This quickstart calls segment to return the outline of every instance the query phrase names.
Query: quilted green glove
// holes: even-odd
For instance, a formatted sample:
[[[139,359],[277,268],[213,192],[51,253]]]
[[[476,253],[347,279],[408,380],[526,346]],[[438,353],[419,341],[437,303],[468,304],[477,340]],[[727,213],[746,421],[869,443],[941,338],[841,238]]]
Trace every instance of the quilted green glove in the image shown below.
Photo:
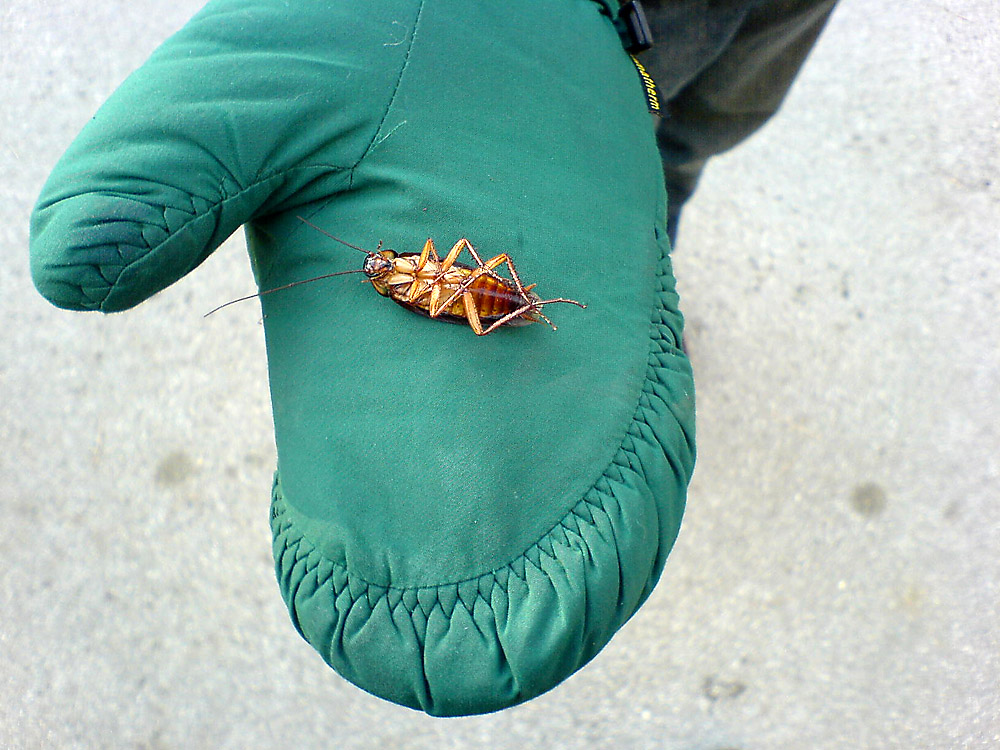
[[[468,327],[420,317],[348,275],[292,287],[262,297],[278,455],[271,511],[276,571],[296,628],[342,676],[378,696],[437,715],[479,714],[516,704],[550,689],[592,658],[649,595],[677,533],[694,458],[693,391],[689,362],[679,349],[682,325],[668,254],[662,173],[639,78],[602,3],[586,0],[539,0],[530,4],[433,0],[383,0],[377,3],[214,0],[122,85],[77,138],[49,178],[32,218],[32,268],[37,289],[59,307],[117,312],[134,306],[191,270],[243,223],[261,290],[361,265],[365,258],[296,219],[299,214],[346,241],[371,249],[380,241],[400,252],[419,252],[428,236],[444,251],[464,236],[486,257],[509,252],[523,280],[545,297],[568,297],[588,303],[587,309],[555,304],[544,309],[559,331],[538,323],[477,337]]]

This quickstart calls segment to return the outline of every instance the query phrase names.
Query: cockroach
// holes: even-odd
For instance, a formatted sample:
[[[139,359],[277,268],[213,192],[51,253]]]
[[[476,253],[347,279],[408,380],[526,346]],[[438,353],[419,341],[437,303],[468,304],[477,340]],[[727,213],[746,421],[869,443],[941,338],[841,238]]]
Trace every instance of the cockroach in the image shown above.
[[[299,215],[299,220],[333,240],[366,254],[363,268],[323,275],[273,288],[226,303],[209,312],[207,316],[231,304],[325,278],[354,273],[364,273],[377,292],[409,310],[436,320],[469,325],[477,336],[484,336],[503,326],[519,326],[543,321],[556,331],[556,327],[541,311],[542,306],[554,303],[567,303],[586,308],[581,302],[564,298],[542,299],[532,291],[536,284],[523,285],[511,257],[504,252],[485,262],[467,238],[458,240],[442,261],[431,238],[427,239],[421,253],[397,253],[390,249],[382,250],[381,240],[374,253],[338,238]],[[467,250],[478,265],[470,266],[457,262],[463,250]],[[508,280],[495,271],[505,263],[512,277]]]

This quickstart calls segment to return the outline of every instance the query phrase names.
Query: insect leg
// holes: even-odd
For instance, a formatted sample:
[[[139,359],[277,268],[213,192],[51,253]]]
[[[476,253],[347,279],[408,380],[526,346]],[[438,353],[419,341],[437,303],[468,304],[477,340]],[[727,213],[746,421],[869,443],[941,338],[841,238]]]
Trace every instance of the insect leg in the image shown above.
[[[441,266],[441,272],[438,277],[439,279],[453,266],[463,249],[468,249],[470,253],[476,262],[479,268],[486,268],[486,265],[471,243],[466,238],[462,238],[452,247]],[[487,274],[499,281],[503,281],[502,277],[495,273],[492,268],[487,268]]]
[[[420,255],[416,266],[413,271],[413,278],[407,293],[407,301],[412,304],[431,287],[431,283],[423,282],[419,279],[419,274],[426,267],[429,257],[435,263],[439,263],[439,259],[432,239],[428,238]]]
[[[440,300],[443,287],[441,283],[444,278],[452,268],[463,248],[467,246],[471,249],[471,244],[464,238],[457,241],[443,260],[438,258],[435,250],[435,258],[438,262],[438,272],[428,286],[431,294],[428,306],[430,317],[435,318],[444,310],[448,308],[467,289],[467,285],[461,286],[441,304]],[[468,306],[468,300],[464,303]]]
[[[466,319],[476,335],[481,336],[485,335],[496,328],[496,325],[491,326],[488,330],[484,331],[473,295],[468,290],[462,291],[457,291],[443,304],[436,306],[440,295],[441,285],[435,285],[432,290],[429,308],[431,317],[435,317],[443,310],[447,308],[461,294]],[[481,269],[475,269],[481,275]]]
[[[440,262],[432,239],[428,238],[420,255],[415,271],[415,273],[419,273],[426,266],[428,258],[432,258],[436,262]]]
[[[493,273],[493,269],[501,263],[490,265],[495,259],[485,262],[467,239],[464,239],[459,241],[465,245],[463,246],[467,247],[470,253],[480,268],[486,269],[489,275],[495,278],[500,278],[498,274]]]
[[[430,284],[426,282],[422,282],[417,276],[415,272],[407,292],[406,298],[409,303],[414,303],[422,294],[426,292]]]
[[[524,286],[520,279],[512,260],[506,253],[495,257],[486,263],[486,267],[495,268],[504,263],[508,266],[512,278],[518,291],[521,295],[525,302],[529,302],[528,291]]]
[[[431,317],[437,317],[441,311],[449,308],[459,297],[464,295],[473,282],[485,273],[503,281],[499,276],[485,266],[482,260],[467,238],[461,238],[450,250],[440,265],[440,270],[434,280],[429,308]],[[441,294],[440,282],[451,269],[462,251],[467,248],[478,263],[480,268],[475,269],[464,279],[450,296],[442,303],[438,304]],[[467,298],[464,304],[468,305]]]
[[[471,244],[466,238],[462,238],[453,246],[445,258],[441,263],[441,272],[443,273],[451,269],[463,249],[468,247],[473,256],[477,257],[474,249]]]
[[[477,335],[485,335],[511,320],[532,312],[549,325],[554,331],[558,329],[541,311],[542,306],[559,301],[574,304],[582,308],[587,306],[574,300],[563,298],[556,298],[545,300],[532,300],[528,293],[537,285],[524,286],[510,257],[505,252],[484,262],[468,240],[463,238],[451,250],[441,265],[442,271],[435,279],[431,293],[430,317],[437,317],[443,310],[448,309],[461,295],[466,311],[466,316]],[[508,266],[512,280],[523,304],[520,308],[502,317],[483,331],[478,314],[474,309],[474,302],[468,290],[484,274],[510,284],[493,270],[504,264]],[[438,282],[443,278],[444,272],[451,268],[461,251],[467,247],[479,266],[471,271],[458,285],[450,296],[440,303],[441,286]],[[474,315],[470,314],[470,305]]]
[[[437,311],[432,310],[431,317],[435,317],[443,309],[447,309],[459,296],[464,294],[477,279],[484,275],[488,275],[504,283],[508,283],[493,270],[505,262],[514,270],[510,263],[510,258],[505,254],[501,254],[485,262],[481,259],[467,239],[462,238],[452,249],[443,263],[442,268],[450,259],[452,263],[464,247],[468,247],[480,266],[471,271],[467,277],[461,282],[449,298],[439,306]],[[517,289],[523,301],[529,303],[530,299],[525,289],[514,273]],[[529,304],[529,310],[535,305]],[[523,314],[523,310],[518,314]]]
[[[442,303],[438,307],[436,311],[431,306],[431,317],[436,317],[442,310],[447,309],[461,296],[467,293],[469,288],[480,276],[485,275],[489,272],[486,268],[482,268],[473,269],[466,278],[462,281],[451,295]],[[436,284],[434,288],[435,291],[440,290],[440,285]]]
[[[466,315],[470,325],[477,336],[483,336],[497,326],[491,326],[488,331],[484,331],[471,293],[467,291],[463,294],[463,302]]]
[[[485,263],[468,240],[465,241],[470,253],[480,268],[484,268],[489,276],[500,281],[506,281],[498,274],[493,270],[499,265],[503,263],[501,262],[491,265],[496,258],[490,260]]]
[[[428,304],[429,317],[436,318],[444,308],[444,306],[438,304],[440,300],[442,288],[443,288],[436,278],[431,284],[430,298]]]
[[[552,330],[557,330],[556,326],[546,317],[537,311],[537,303],[532,304],[527,304],[520,308],[504,316],[495,322],[487,329],[483,331],[481,335],[486,335],[511,320],[519,317],[528,312],[534,311],[541,317],[551,326]]]
[[[536,284],[525,287],[521,281],[511,258],[504,253],[487,262],[486,266],[496,267],[506,262],[513,280],[518,291],[526,303],[523,308],[503,318],[493,325],[501,325],[508,320],[532,310],[554,330],[558,329],[541,311],[542,305],[558,302],[564,302],[574,304],[582,308],[587,306],[574,300],[563,298],[533,301],[528,297],[528,293]]]

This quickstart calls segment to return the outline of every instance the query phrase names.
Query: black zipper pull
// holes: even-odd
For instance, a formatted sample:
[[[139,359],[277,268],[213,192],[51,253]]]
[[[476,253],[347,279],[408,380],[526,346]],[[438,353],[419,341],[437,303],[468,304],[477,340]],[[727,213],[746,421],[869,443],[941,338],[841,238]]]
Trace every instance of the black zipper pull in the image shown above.
[[[653,37],[641,4],[638,0],[628,0],[628,2],[622,2],[618,13],[620,33],[623,37],[623,41],[626,51],[633,55],[648,49],[653,45]]]

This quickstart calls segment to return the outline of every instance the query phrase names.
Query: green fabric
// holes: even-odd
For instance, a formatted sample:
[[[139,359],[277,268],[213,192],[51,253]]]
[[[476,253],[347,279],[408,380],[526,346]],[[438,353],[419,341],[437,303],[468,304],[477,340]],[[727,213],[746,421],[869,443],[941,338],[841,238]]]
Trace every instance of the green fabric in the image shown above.
[[[468,327],[429,320],[390,302],[354,275],[314,282],[262,297],[278,457],[271,516],[277,576],[295,626],[339,674],[376,695],[438,715],[480,714],[524,701],[556,685],[595,655],[651,592],[678,531],[694,457],[693,390],[689,363],[679,349],[682,326],[668,254],[662,172],[639,78],[601,4],[586,0],[539,0],[528,15],[509,3],[397,0],[368,4],[214,0],[125,83],[72,144],[43,191],[32,220],[32,268],[38,290],[63,308],[114,311],[130,307],[187,273],[243,222],[261,289],[360,266],[364,257],[297,221],[298,213],[353,244],[416,253],[430,236],[442,251],[466,236],[486,258],[507,251],[542,297],[571,296],[589,307],[547,306],[558,332],[538,324],[476,337]]]

